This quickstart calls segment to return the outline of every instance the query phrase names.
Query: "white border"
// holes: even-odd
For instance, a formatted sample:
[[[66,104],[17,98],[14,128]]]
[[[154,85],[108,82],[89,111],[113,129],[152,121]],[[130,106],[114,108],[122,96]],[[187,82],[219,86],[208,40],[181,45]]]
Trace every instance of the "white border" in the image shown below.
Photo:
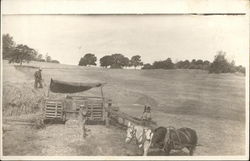
[[[215,1],[211,0],[1,0],[1,14],[7,15],[32,14],[178,14],[197,13],[201,14],[206,13],[247,13],[249,23],[249,0],[219,0]],[[114,160],[248,160],[249,158],[249,92],[249,54],[247,58],[246,76],[245,83],[246,91],[245,95],[246,99],[246,148],[246,152],[244,156],[149,156],[145,157],[141,156],[69,156],[3,156],[2,143],[2,139],[0,139],[1,148],[1,154],[0,159],[5,160],[49,160]],[[3,70],[2,55],[1,51],[1,93],[0,103],[2,103],[2,72]],[[2,120],[0,120],[1,128],[1,138],[2,136]],[[0,115],[2,119],[2,109]],[[2,51],[2,40],[1,42],[1,49]],[[247,34],[249,38],[249,30]]]

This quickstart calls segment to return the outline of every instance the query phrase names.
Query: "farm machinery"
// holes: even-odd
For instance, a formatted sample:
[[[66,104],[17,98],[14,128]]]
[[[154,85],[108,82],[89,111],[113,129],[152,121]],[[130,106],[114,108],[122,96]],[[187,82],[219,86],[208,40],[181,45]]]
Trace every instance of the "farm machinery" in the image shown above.
[[[56,80],[51,79],[50,85],[48,91],[48,96],[45,101],[45,105],[43,111],[44,123],[52,121],[57,121],[64,122],[70,119],[75,118],[78,116],[80,105],[85,105],[88,110],[88,115],[87,124],[104,124],[109,127],[110,121],[115,122],[121,125],[125,125],[129,121],[130,121],[136,124],[149,126],[153,128],[158,125],[152,121],[146,122],[138,118],[129,115],[125,113],[120,111],[118,107],[112,105],[112,100],[104,97],[103,88],[106,83],[90,83],[68,82]],[[72,95],[72,93],[76,93],[86,91],[93,88],[100,88],[101,96],[92,96]],[[63,99],[54,99],[50,98],[50,92],[66,94]]]
[[[103,93],[103,89],[102,89],[105,84],[106,83],[84,83],[68,82],[56,80],[51,79],[50,85],[48,91],[48,96],[45,100],[45,105],[43,110],[43,114],[44,122],[57,121],[65,122],[66,120],[77,117],[80,105],[85,105],[88,109],[89,112],[88,117],[88,123],[104,123],[106,119],[107,114],[105,108],[107,105],[111,106],[111,102],[113,101],[105,99]],[[76,95],[72,95],[72,93],[76,93],[89,90],[93,88],[100,88],[101,90],[101,96],[99,97]],[[50,98],[50,92],[57,93],[61,93],[66,94],[64,98],[62,99],[54,99]]]

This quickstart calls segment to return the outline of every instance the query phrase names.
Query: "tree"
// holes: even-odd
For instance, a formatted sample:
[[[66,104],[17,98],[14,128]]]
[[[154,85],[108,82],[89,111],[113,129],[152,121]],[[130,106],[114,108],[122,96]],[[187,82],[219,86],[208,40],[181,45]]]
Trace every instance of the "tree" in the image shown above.
[[[132,56],[130,62],[131,64],[130,65],[135,67],[135,70],[137,66],[142,66],[143,64],[143,62],[141,60],[141,56],[139,55],[134,55],[136,56]]]
[[[229,63],[227,59],[225,58],[226,54],[224,51],[219,51],[215,57],[213,63],[212,62],[209,68],[209,72],[212,73],[231,73],[235,72],[234,67],[235,69],[234,62],[230,63]]]
[[[57,60],[52,60],[49,62],[59,64],[61,63]]]
[[[47,55],[49,54],[47,52],[45,58],[46,62],[50,62],[52,60],[51,56]]]
[[[208,70],[210,65],[210,62],[207,60],[206,59],[203,63],[203,70]]]
[[[118,54],[113,54],[111,55],[113,59],[113,61],[111,67],[112,68],[122,68],[126,66],[129,66],[129,59],[123,55],[121,54],[120,54],[116,53]]]
[[[123,67],[129,67],[130,65],[130,61],[128,57],[124,57],[122,60],[121,65]]]
[[[153,64],[153,68],[156,69],[174,69],[174,64],[172,62],[171,58],[169,58],[163,61],[155,61]]]
[[[174,65],[171,59],[172,58],[169,58],[164,61],[165,65],[165,69],[174,69]]]
[[[189,60],[185,60],[183,63],[183,67],[184,69],[188,69],[190,65],[190,64]]]
[[[43,56],[42,54],[38,54],[37,57],[38,60],[40,60],[44,57]]]
[[[3,34],[3,41],[2,45],[3,49],[2,54],[3,52],[3,59],[7,59],[10,58],[13,53],[15,49],[15,42],[13,41],[13,37],[12,37],[8,34]]]
[[[21,44],[17,45],[13,52],[10,56],[9,64],[10,63],[14,62],[16,63],[20,63],[21,66],[24,61],[28,62],[35,59],[36,53],[37,52],[33,49],[28,47],[27,45],[26,45]]]
[[[239,72],[246,74],[245,73],[245,67],[244,67],[240,65],[236,67],[236,71]]]
[[[153,69],[153,66],[149,63],[147,63],[143,65],[142,69]]]
[[[96,65],[96,63],[97,59],[95,55],[90,53],[88,53],[84,55],[85,56],[81,58],[78,65],[81,66]]]
[[[196,69],[196,59],[193,59],[190,64],[189,69]]]
[[[108,55],[104,56],[100,59],[100,66],[107,68],[107,67],[112,65],[114,61],[112,56]]]

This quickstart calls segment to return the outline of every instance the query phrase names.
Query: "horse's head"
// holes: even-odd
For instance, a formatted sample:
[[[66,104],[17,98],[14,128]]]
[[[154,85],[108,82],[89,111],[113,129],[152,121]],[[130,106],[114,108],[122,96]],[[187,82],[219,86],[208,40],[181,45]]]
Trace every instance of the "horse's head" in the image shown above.
[[[135,127],[132,123],[128,122],[127,133],[127,134],[125,142],[128,143],[135,137],[136,131]]]

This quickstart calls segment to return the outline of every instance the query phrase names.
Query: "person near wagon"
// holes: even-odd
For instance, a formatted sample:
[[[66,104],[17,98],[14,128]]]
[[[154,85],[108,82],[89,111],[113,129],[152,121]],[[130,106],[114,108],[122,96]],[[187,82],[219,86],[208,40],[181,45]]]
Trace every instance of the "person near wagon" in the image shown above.
[[[150,106],[146,106],[145,104],[144,111],[142,116],[142,120],[145,121],[150,121],[151,119],[151,107]]]
[[[85,126],[87,118],[88,112],[87,107],[84,105],[80,105],[79,116],[79,123],[83,133],[82,132],[83,138],[86,138],[87,134],[87,130],[88,131]]]
[[[36,88],[43,88],[42,81],[42,72],[41,74],[42,70],[40,67],[39,70],[35,72],[34,76],[35,80],[34,87]],[[39,84],[39,87],[38,86]]]

